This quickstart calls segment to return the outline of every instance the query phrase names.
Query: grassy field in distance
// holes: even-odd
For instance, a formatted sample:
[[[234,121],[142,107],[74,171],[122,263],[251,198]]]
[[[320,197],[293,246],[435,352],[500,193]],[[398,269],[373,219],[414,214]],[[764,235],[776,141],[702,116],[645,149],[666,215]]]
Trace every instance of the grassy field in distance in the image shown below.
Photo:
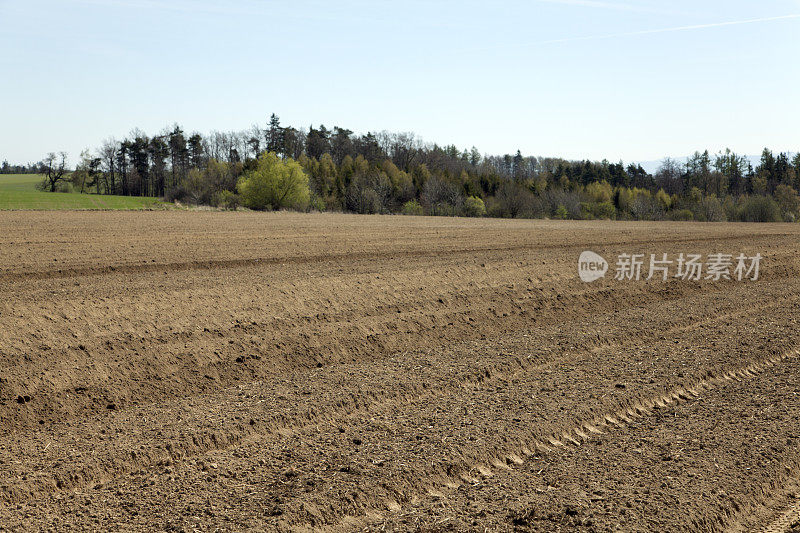
[[[37,190],[36,186],[42,179],[41,175],[27,174],[0,174],[0,210],[98,210],[109,209],[113,210],[142,209],[165,207],[169,205],[156,198],[73,193],[45,192]]]

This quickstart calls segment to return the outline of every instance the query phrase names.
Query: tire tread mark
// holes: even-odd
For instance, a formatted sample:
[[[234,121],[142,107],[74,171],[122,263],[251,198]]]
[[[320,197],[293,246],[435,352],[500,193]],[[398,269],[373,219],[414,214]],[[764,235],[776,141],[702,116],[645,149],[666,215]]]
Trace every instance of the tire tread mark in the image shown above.
[[[485,478],[491,478],[494,474],[492,467],[497,471],[502,464],[502,469],[507,470],[518,464],[512,457],[527,457],[537,454],[556,453],[558,449],[570,446],[580,446],[582,442],[592,439],[595,430],[588,435],[584,430],[592,427],[601,434],[616,429],[624,429],[627,425],[619,420],[624,418],[636,419],[652,415],[659,401],[669,407],[675,404],[697,400],[699,395],[692,394],[688,391],[701,389],[710,390],[735,382],[743,382],[737,375],[745,375],[745,369],[752,377],[764,372],[784,361],[800,356],[800,349],[792,349],[780,355],[770,356],[717,375],[713,371],[706,372],[706,377],[687,385],[678,386],[667,392],[645,399],[636,400],[629,408],[622,408],[583,422],[574,427],[554,433],[541,439],[534,438],[520,450],[506,450],[489,458],[469,471],[456,472],[451,476],[441,476],[423,481],[429,494],[433,492],[439,493],[443,490],[473,481],[472,471],[477,471]],[[764,533],[786,533],[792,525],[800,519],[800,500],[794,503],[774,524],[765,529]],[[360,517],[348,516],[342,518],[342,523],[352,522]],[[372,514],[381,516],[381,510],[376,509]],[[382,509],[389,509],[388,503]],[[588,439],[581,436],[587,434]]]
[[[793,501],[782,511],[780,515],[760,531],[763,533],[786,533],[799,526],[800,524],[800,499],[793,498]]]

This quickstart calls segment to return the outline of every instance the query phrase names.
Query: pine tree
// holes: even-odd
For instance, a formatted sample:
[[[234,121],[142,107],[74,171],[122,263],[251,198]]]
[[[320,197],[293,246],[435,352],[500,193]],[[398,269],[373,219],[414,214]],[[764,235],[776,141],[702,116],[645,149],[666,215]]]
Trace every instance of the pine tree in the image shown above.
[[[268,128],[266,132],[266,150],[280,155],[284,155],[283,127],[281,129],[279,117],[273,113],[270,118]]]

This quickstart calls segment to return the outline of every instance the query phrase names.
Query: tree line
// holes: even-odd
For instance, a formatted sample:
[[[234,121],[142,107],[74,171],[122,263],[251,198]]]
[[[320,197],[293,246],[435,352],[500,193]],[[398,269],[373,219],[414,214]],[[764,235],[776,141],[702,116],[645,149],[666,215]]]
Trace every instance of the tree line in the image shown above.
[[[728,150],[715,154],[697,152],[684,161],[665,158],[655,174],[647,173],[640,165],[595,161],[574,161],[558,158],[524,156],[519,152],[498,156],[481,154],[477,148],[466,149],[423,142],[412,133],[355,133],[347,128],[318,126],[300,129],[282,125],[274,113],[265,126],[239,132],[186,133],[176,125],[150,137],[138,129],[122,140],[108,139],[94,151],[84,150],[74,171],[64,171],[65,154],[50,154],[34,168],[46,176],[43,189],[55,191],[66,188],[92,193],[164,197],[168,200],[227,208],[280,209],[285,208],[366,213],[390,213],[538,218],[733,221],[795,221],[800,213],[800,155],[776,154],[765,148],[756,167],[745,157]]]

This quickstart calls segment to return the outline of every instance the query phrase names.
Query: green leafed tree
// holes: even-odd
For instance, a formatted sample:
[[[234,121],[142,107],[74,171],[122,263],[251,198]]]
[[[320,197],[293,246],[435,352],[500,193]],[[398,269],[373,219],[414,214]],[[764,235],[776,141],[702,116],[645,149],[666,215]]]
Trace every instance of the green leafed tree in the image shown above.
[[[309,201],[309,179],[298,162],[291,160],[282,161],[274,152],[269,152],[260,156],[255,169],[247,172],[240,178],[237,187],[243,205],[251,209],[260,210],[280,209],[287,208],[304,210],[307,206]]]
[[[485,205],[482,199],[476,196],[472,196],[465,199],[464,205],[463,212],[465,216],[472,217],[482,217],[486,215],[486,210]]]

